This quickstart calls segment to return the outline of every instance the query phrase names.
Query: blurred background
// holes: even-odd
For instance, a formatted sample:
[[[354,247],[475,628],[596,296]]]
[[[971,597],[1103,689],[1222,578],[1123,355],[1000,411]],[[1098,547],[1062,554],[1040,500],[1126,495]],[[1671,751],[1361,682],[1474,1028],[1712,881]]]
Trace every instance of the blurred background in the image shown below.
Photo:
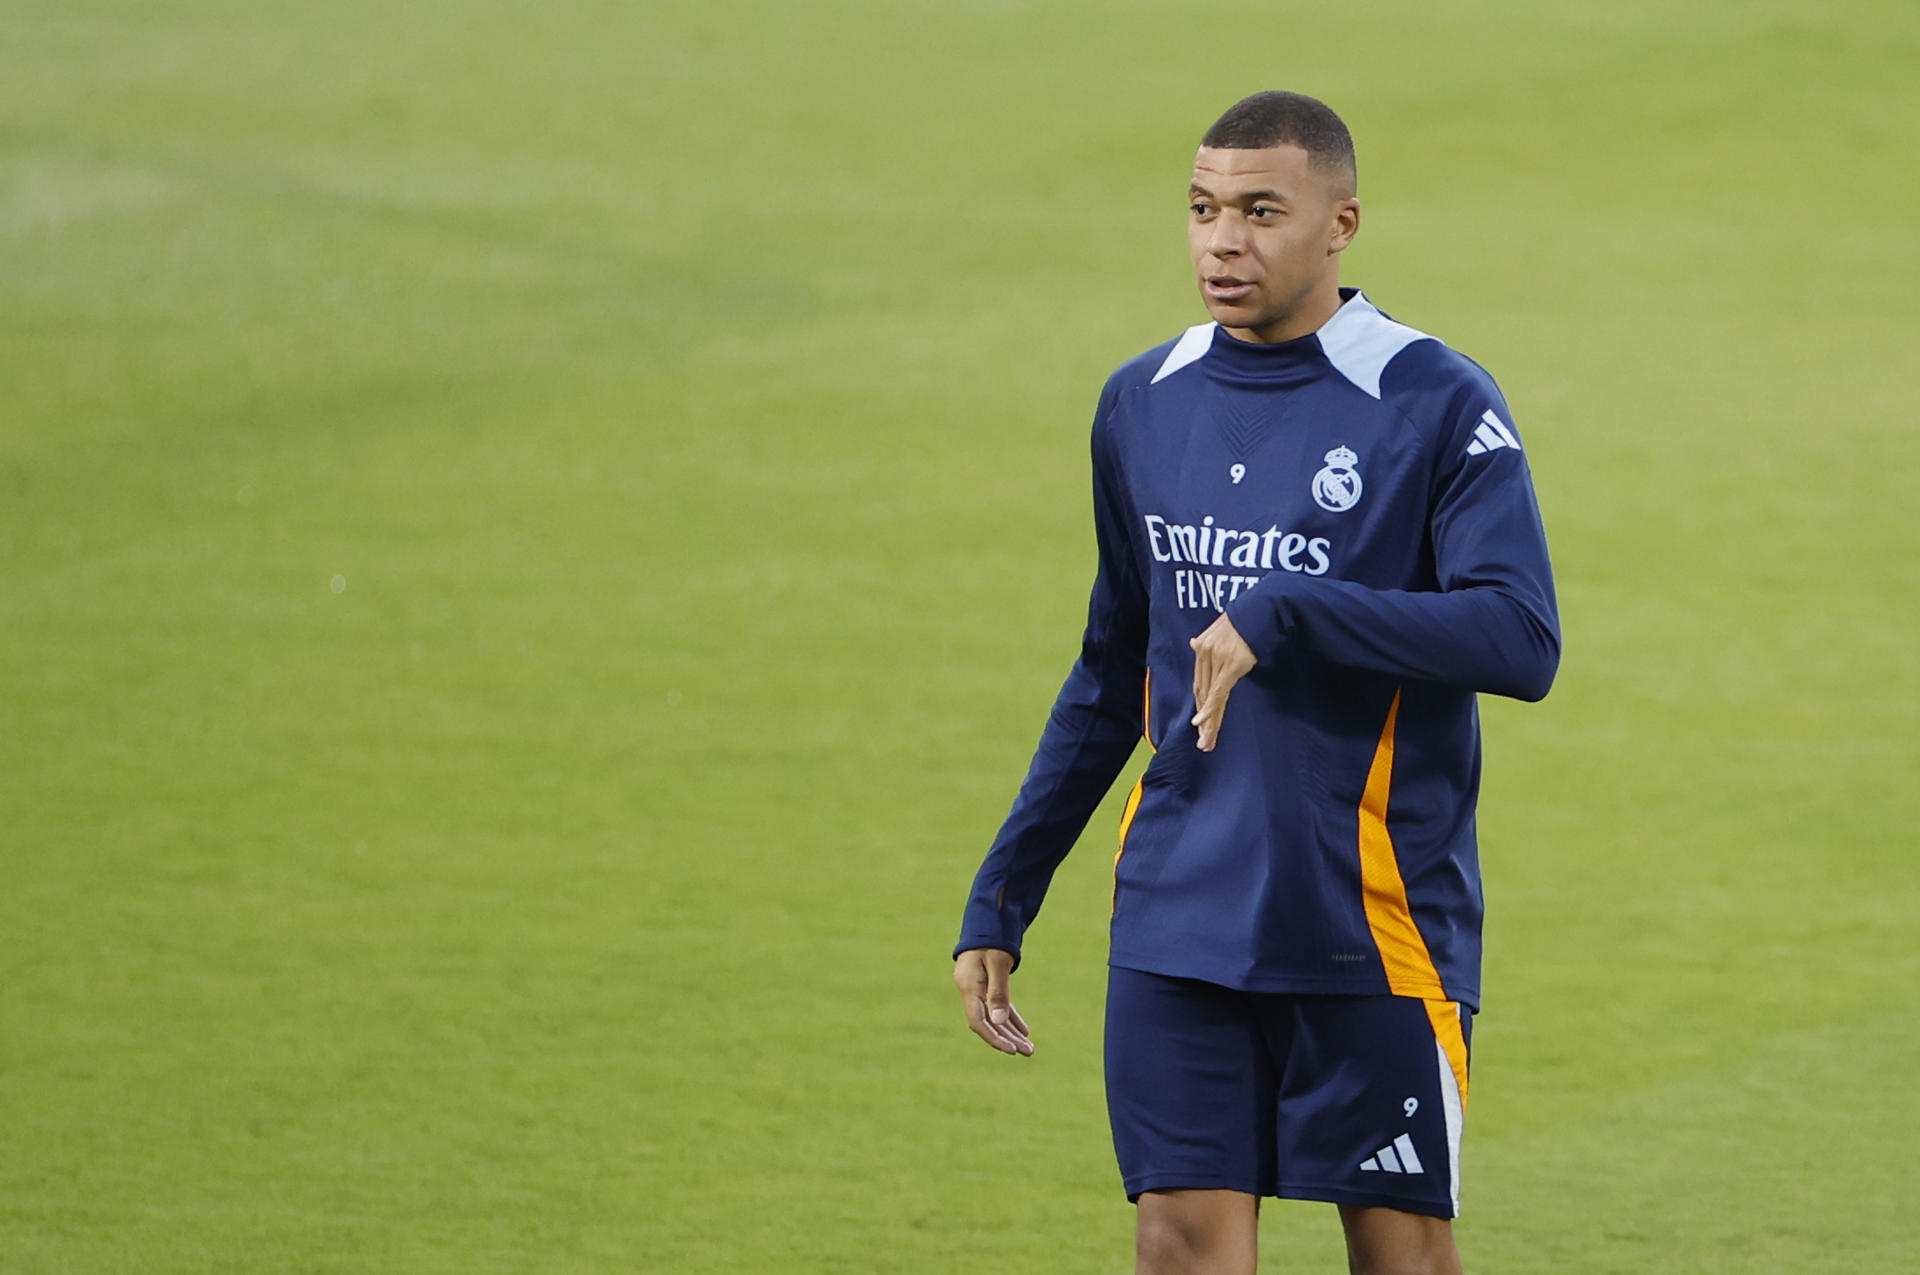
[[[1493,370],[1525,433],[1560,577],[1567,649],[1558,688],[1538,707],[1489,700],[1482,824],[1490,935],[1459,1236],[1470,1269],[1557,1272],[1907,1270],[1920,1246],[1916,670],[1920,200],[1920,8],[1898,3],[1190,3],[255,3],[2,0],[0,55],[0,1271],[38,1272],[1128,1272],[1132,1224],[1107,1144],[1098,1049],[1114,806],[1060,873],[1015,985],[1040,1053],[1016,1063],[965,1033],[947,960],[966,890],[1076,649],[1092,567],[1085,432],[1106,373],[1203,316],[1184,262],[1184,182],[1199,133],[1234,99],[1273,86],[1323,96],[1356,134],[1366,218],[1344,279]],[[1287,1204],[1265,1211],[1262,1245],[1277,1270],[1344,1269],[1332,1210]]]

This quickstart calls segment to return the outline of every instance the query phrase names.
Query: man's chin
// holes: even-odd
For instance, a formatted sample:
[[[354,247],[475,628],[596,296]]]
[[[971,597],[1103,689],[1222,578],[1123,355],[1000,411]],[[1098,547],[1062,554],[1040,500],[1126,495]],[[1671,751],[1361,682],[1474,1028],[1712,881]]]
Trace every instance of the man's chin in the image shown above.
[[[1250,301],[1222,302],[1202,292],[1203,301],[1211,318],[1224,327],[1243,330],[1257,329],[1272,321],[1271,317],[1263,312],[1260,306]]]

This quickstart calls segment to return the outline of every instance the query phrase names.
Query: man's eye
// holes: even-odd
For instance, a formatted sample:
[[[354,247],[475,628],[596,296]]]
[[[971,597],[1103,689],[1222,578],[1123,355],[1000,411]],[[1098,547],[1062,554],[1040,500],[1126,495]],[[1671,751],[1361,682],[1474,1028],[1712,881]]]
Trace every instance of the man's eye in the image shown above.
[[[1256,218],[1264,218],[1277,217],[1281,212],[1280,208],[1269,206],[1256,206],[1251,210],[1251,215]]]
[[[1190,205],[1190,210],[1194,216],[1207,216],[1212,210],[1210,206],[1201,202],[1195,202]]]

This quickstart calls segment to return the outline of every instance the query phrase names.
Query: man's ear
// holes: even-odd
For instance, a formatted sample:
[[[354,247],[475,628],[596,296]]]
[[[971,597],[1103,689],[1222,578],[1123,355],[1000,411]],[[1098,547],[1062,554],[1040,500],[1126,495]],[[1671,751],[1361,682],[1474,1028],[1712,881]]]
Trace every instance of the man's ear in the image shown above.
[[[1358,198],[1348,197],[1336,202],[1329,243],[1329,256],[1343,251],[1357,235],[1360,227],[1361,207]]]

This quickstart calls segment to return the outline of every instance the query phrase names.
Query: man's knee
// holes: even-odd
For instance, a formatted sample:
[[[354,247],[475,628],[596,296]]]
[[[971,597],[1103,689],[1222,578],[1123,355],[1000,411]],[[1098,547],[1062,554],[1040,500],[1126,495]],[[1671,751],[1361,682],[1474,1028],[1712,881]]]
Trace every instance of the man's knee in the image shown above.
[[[1424,1252],[1400,1252],[1389,1254],[1374,1254],[1364,1257],[1349,1248],[1349,1275],[1459,1275],[1460,1267],[1456,1256],[1452,1253]]]
[[[1382,1208],[1341,1207],[1341,1215],[1346,1234],[1350,1275],[1460,1275],[1461,1268],[1450,1221]]]
[[[1247,1275],[1253,1271],[1257,1236],[1257,1206],[1252,1196],[1223,1191],[1146,1192],[1139,1198],[1136,1225],[1137,1275]]]
[[[1136,1232],[1137,1275],[1182,1275],[1194,1267],[1204,1250],[1204,1239],[1180,1218],[1142,1212],[1137,1219]]]

